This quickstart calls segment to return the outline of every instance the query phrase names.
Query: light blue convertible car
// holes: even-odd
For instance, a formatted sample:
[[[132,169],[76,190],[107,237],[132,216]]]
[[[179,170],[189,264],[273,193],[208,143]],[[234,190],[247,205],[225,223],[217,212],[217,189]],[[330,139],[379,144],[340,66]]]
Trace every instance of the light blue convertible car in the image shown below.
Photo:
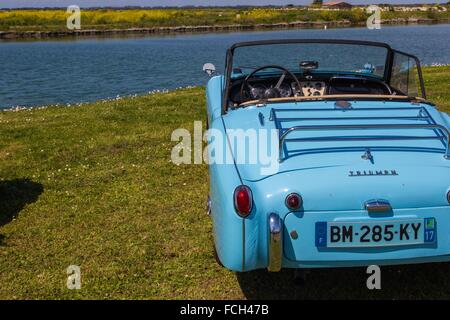
[[[225,75],[216,75],[212,64],[204,67],[211,77],[207,85],[208,158],[210,179],[210,191],[208,199],[208,212],[212,218],[215,248],[218,260],[226,268],[240,272],[266,268],[270,271],[278,271],[282,268],[341,267],[450,261],[450,154],[449,145],[450,117],[427,100],[419,62],[415,56],[395,50],[385,43],[339,40],[288,40],[237,43],[227,51]]]

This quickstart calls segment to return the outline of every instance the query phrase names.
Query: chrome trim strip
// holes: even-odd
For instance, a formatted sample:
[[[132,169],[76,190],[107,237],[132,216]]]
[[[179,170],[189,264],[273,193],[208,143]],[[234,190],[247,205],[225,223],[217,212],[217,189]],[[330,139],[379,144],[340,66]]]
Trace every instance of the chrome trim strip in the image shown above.
[[[283,155],[283,146],[287,137],[291,132],[298,131],[332,130],[353,130],[370,129],[374,130],[379,129],[435,129],[442,130],[446,135],[441,138],[447,139],[446,144],[446,148],[444,158],[448,160],[450,159],[450,131],[445,126],[437,124],[365,124],[361,125],[319,125],[297,126],[287,128],[282,134],[279,139],[279,161],[281,162],[284,160]],[[378,140],[420,139],[425,139],[430,137],[403,137],[393,136],[394,137],[385,136],[383,137],[374,137],[369,139]],[[335,141],[344,141],[346,140],[355,141],[359,140],[366,141],[370,138],[366,137],[354,137],[350,136],[348,137],[340,137]],[[433,139],[440,138],[439,136]]]
[[[246,267],[246,240],[245,219],[242,219],[242,247],[242,272],[245,272],[246,270],[245,265]]]
[[[268,262],[268,272],[277,272],[281,270],[282,258],[282,221],[278,214],[274,213],[270,213],[268,220],[269,231]]]
[[[392,210],[392,206],[390,205],[389,201],[381,199],[376,199],[374,200],[370,200],[366,202],[365,202],[364,206],[367,211],[370,212],[384,212]]]
[[[360,107],[353,109],[348,110],[351,111],[386,111],[395,110],[399,111],[400,110],[422,110],[426,108],[418,106],[414,106],[412,107]],[[330,111],[339,112],[343,111],[338,109],[322,108],[306,108],[298,109],[284,108],[282,109],[276,109],[276,112],[290,112],[295,111],[300,113],[304,113],[306,111]]]
[[[209,217],[211,214],[211,199],[209,195],[207,196],[206,209],[206,213]]]
[[[329,137],[307,138],[301,138],[285,139],[285,142],[313,142],[336,141],[392,141],[396,140],[400,141],[405,140],[446,140],[446,137],[442,136],[423,137],[421,136],[376,136],[372,137],[368,136],[359,136],[341,137],[327,136]]]
[[[310,117],[304,118],[300,117],[284,118],[277,118],[278,121],[283,122],[307,121],[328,120],[337,120],[335,121],[344,120],[346,121],[351,120],[423,120],[425,121],[430,119],[429,117],[425,116],[417,116],[419,117],[411,116],[401,116],[395,117],[383,116],[385,117],[379,116],[381,117]]]

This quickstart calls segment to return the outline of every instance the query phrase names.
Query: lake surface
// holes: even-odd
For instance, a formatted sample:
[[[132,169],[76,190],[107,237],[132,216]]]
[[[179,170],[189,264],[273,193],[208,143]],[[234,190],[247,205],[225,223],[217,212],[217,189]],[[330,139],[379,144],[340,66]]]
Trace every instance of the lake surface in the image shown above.
[[[150,91],[205,84],[208,79],[201,70],[204,63],[213,62],[219,71],[223,71],[226,49],[235,42],[254,40],[290,38],[327,38],[368,40],[386,42],[397,49],[417,55],[423,64],[450,64],[450,24],[441,25],[385,26],[378,30],[369,30],[365,28],[313,29],[185,35],[154,37],[89,39],[21,42],[0,42],[0,108],[82,102],[127,95],[145,93]]]

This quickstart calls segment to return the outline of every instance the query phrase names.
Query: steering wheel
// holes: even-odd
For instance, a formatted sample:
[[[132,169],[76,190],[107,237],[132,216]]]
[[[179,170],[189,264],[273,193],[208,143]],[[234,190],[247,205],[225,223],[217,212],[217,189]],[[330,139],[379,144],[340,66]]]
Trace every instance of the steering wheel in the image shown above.
[[[299,81],[297,77],[291,72],[285,68],[281,66],[275,65],[267,65],[258,68],[251,72],[243,81],[241,86],[240,95],[242,100],[244,96],[244,88],[246,87],[253,88],[249,83],[249,79],[250,79],[258,72],[265,69],[277,69],[283,71],[283,73],[279,79],[274,87],[266,90],[267,94],[267,98],[277,98],[281,97],[280,90],[281,85],[284,81],[287,75],[294,79],[297,85],[297,87],[301,95],[303,95],[301,91],[301,86]]]

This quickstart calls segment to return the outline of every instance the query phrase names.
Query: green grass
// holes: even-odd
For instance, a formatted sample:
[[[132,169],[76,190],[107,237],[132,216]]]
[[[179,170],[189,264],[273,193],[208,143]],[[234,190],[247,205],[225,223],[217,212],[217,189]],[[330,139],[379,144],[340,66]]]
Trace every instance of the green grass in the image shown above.
[[[201,87],[114,101],[93,103],[77,107],[57,107],[0,113],[0,289],[0,299],[41,298],[160,299],[301,298],[450,298],[450,264],[436,264],[383,268],[382,291],[367,291],[365,270],[360,268],[313,271],[305,287],[299,287],[292,284],[293,270],[285,270],[276,274],[269,274],[264,271],[236,274],[220,267],[213,258],[211,222],[205,213],[205,200],[208,190],[207,166],[203,165],[176,166],[170,162],[171,148],[176,143],[170,141],[172,130],[181,127],[193,130],[193,120],[205,120],[204,92]],[[438,103],[442,110],[450,111],[450,67],[425,69],[429,98]],[[66,268],[71,264],[80,265],[82,274],[82,289],[74,292],[66,288]]]
[[[188,26],[232,25],[237,24],[246,25],[284,23],[300,21],[338,21],[347,20],[353,23],[364,23],[369,15],[363,9],[345,10],[336,11],[324,10],[314,11],[303,8],[286,8],[207,8],[185,9],[135,9],[131,10],[93,9],[81,11],[81,17],[82,29],[107,29],[142,28]],[[0,10],[0,31],[66,31],[66,20],[70,15],[64,10]],[[450,12],[431,12],[383,12],[382,19],[403,18],[425,18],[437,20],[450,18]]]

